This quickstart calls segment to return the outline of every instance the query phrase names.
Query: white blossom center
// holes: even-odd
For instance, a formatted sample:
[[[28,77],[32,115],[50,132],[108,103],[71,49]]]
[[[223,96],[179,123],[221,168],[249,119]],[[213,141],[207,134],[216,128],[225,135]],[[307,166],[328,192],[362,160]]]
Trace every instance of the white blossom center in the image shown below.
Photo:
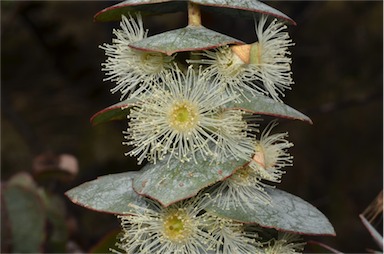
[[[180,243],[184,241],[189,238],[192,232],[190,228],[191,228],[191,221],[188,216],[186,212],[182,209],[178,209],[178,210],[171,211],[169,214],[165,215],[164,219],[163,220],[163,228],[164,226],[163,233],[164,237],[173,242],[177,242]]]
[[[181,102],[177,102],[174,104],[172,106],[169,113],[169,123],[171,127],[172,128],[178,132],[187,133],[194,129],[195,129],[198,124],[199,120],[199,113],[197,108],[194,104],[187,101],[183,101]]]

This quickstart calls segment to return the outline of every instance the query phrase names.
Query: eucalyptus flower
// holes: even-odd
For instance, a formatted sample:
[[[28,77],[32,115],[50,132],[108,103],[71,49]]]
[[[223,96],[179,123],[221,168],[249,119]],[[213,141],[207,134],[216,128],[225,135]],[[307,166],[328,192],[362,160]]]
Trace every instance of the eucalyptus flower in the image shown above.
[[[251,232],[246,231],[243,223],[237,222],[227,218],[219,217],[211,213],[207,212],[203,215],[205,216],[209,226],[208,231],[212,236],[215,240],[216,246],[215,245],[216,254],[230,254],[235,253],[240,254],[257,253],[261,253],[261,244],[258,240],[258,235],[255,231]]]
[[[253,153],[254,152],[255,140],[254,132],[258,132],[257,125],[249,123],[248,121],[253,121],[255,116],[249,117],[244,111],[237,109],[227,109],[221,111],[217,113],[217,120],[221,123],[215,131],[218,134],[217,137],[214,155],[218,158],[216,159],[232,157],[239,159],[249,160]],[[226,124],[221,124],[224,122],[230,120],[232,120]]]
[[[264,94],[265,92],[262,87],[254,84],[254,79],[258,78],[248,64],[247,64],[233,52],[229,46],[222,46],[213,51],[205,50],[201,53],[195,53],[196,55],[200,55],[201,59],[193,60],[188,60],[189,63],[192,63],[206,65],[205,71],[206,75],[213,78],[214,82],[221,84],[221,88],[229,94],[241,94],[244,96],[248,93]]]
[[[164,78],[164,82],[153,88],[151,93],[140,97],[140,103],[131,110],[129,117],[129,127],[125,133],[129,141],[125,143],[134,147],[125,154],[133,156],[138,155],[139,164],[145,159],[155,162],[168,154],[172,155],[168,159],[175,157],[182,161],[188,161],[192,159],[197,163],[195,156],[199,152],[205,159],[208,155],[220,160],[220,155],[230,153],[239,155],[239,150],[250,155],[253,151],[251,146],[242,144],[248,140],[245,135],[248,128],[246,124],[241,118],[242,112],[238,110],[231,114],[221,114],[223,106],[236,98],[232,96],[227,96],[219,89],[218,84],[210,82],[199,70],[197,74],[190,66],[185,74],[178,70],[174,70]],[[210,144],[214,144],[216,148],[212,149]]]
[[[146,253],[150,254],[154,253],[193,254],[207,253],[208,246],[217,243],[217,240],[204,229],[207,227],[207,221],[201,213],[207,204],[208,200],[205,196],[200,195],[191,199],[179,202],[165,208],[155,201],[149,200],[150,206],[145,208],[134,205],[130,205],[132,212],[128,215],[120,216],[123,233],[117,246],[120,249],[125,251],[125,253]]]
[[[272,121],[263,131],[259,140],[255,140],[254,154],[250,162],[244,166],[240,167],[229,177],[225,179],[213,188],[212,196],[213,202],[225,209],[231,209],[238,206],[244,210],[254,209],[255,205],[263,204],[270,205],[270,198],[264,187],[270,185],[262,181],[265,180],[272,182],[280,182],[281,176],[286,172],[280,169],[286,166],[292,166],[292,157],[286,150],[294,145],[286,140],[287,133],[270,134],[271,130],[277,125],[277,121]]]
[[[113,34],[117,37],[112,39],[112,44],[103,44],[100,48],[105,50],[105,52],[108,57],[105,63],[102,64],[103,69],[109,77],[104,79],[104,81],[110,80],[116,82],[116,86],[110,90],[113,93],[120,91],[122,95],[121,99],[127,96],[134,97],[150,88],[154,81],[162,78],[174,65],[171,63],[174,57],[157,52],[149,52],[137,50],[128,46],[132,43],[139,41],[147,37],[147,31],[144,30],[141,14],[137,14],[135,20],[131,15],[128,18],[123,15],[120,24],[121,29],[114,29]]]
[[[266,243],[264,247],[263,246],[264,252],[266,254],[293,254],[302,253],[303,250],[306,243],[302,241],[300,235],[289,233],[282,232],[278,232],[278,236],[277,239],[272,239]]]
[[[250,94],[268,94],[274,99],[280,101],[279,95],[284,96],[283,90],[290,89],[290,86],[293,82],[291,76],[291,65],[290,53],[287,48],[293,45],[292,41],[289,37],[288,33],[283,31],[287,28],[281,21],[274,20],[265,28],[267,19],[267,15],[262,15],[259,21],[255,21],[255,30],[258,41],[250,45],[230,46],[223,46],[218,48],[213,51],[206,50],[201,53],[194,53],[200,55],[201,59],[188,60],[189,63],[201,64],[206,66],[207,76],[211,76],[218,82],[222,84],[223,88],[229,93],[241,94],[246,97]]]
[[[253,157],[248,166],[252,168],[257,171],[260,178],[273,182],[280,182],[281,176],[286,172],[280,169],[284,167],[293,165],[293,157],[288,153],[287,149],[293,146],[293,144],[285,139],[288,135],[288,133],[284,133],[270,134],[271,130],[277,125],[277,121],[272,121],[263,131],[259,140],[256,141],[255,152]]]
[[[257,69],[257,76],[261,79],[266,90],[273,98],[280,101],[279,95],[284,96],[284,89],[290,89],[290,85],[293,84],[291,69],[291,62],[290,53],[287,47],[294,45],[289,37],[288,33],[284,31],[288,27],[281,22],[275,19],[264,29],[268,16],[266,15],[262,15],[259,21],[255,23],[255,29],[258,40],[256,43],[252,44],[250,55],[250,67]]]
[[[255,204],[259,205],[261,204],[270,205],[270,197],[266,192],[264,188],[266,184],[263,183],[258,171],[246,165],[237,169],[234,174],[220,182],[217,187],[214,188],[211,195],[212,197],[212,201],[221,207],[228,210],[239,207],[244,210],[255,209]]]

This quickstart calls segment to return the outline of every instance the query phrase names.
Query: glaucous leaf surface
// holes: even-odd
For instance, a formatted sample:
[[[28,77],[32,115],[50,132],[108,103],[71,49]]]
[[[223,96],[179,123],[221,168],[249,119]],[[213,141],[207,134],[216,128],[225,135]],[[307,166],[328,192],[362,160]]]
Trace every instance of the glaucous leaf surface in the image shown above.
[[[246,111],[254,114],[267,115],[281,118],[285,118],[298,120],[305,121],[312,124],[312,120],[308,117],[302,113],[291,107],[281,102],[276,101],[266,96],[262,95],[253,95],[255,96],[249,95],[246,100],[245,98],[240,102],[232,102],[226,105],[227,108],[240,108]]]
[[[149,15],[170,13],[174,12],[183,11],[187,11],[187,1],[161,0],[127,0],[122,2],[106,8],[100,11],[94,16],[94,20],[101,22],[116,21],[121,19],[121,15],[128,15],[129,13],[133,14],[136,12],[141,12],[142,15]]]
[[[154,164],[148,164],[141,170],[142,174],[134,178],[133,187],[137,193],[156,200],[164,206],[168,206],[178,201],[192,197],[202,189],[215,183],[229,176],[239,167],[247,162],[243,160],[236,160],[233,158],[223,158],[222,163],[211,162],[208,160],[204,160],[201,156],[197,156],[198,165],[192,161],[183,163],[177,160],[172,160],[168,162],[167,158]]]
[[[291,107],[283,103],[274,100],[268,97],[261,95],[256,95],[252,97],[249,95],[250,100],[243,99],[243,101],[238,103],[234,102],[226,105],[228,109],[235,108],[235,109],[240,108],[248,112],[255,114],[275,116],[275,117],[293,119],[298,120],[305,121],[312,124],[311,119],[302,113]],[[93,126],[106,122],[116,120],[122,120],[126,119],[129,112],[129,108],[135,105],[136,100],[129,99],[113,105],[102,110],[93,115],[90,120]]]
[[[190,0],[197,4],[203,5],[202,10],[206,10],[212,12],[218,12],[226,14],[233,16],[244,18],[253,18],[253,13],[261,13],[273,16],[277,18],[280,18],[285,20],[292,24],[297,24],[293,20],[283,13],[276,9],[271,7],[264,3],[256,0]]]
[[[188,1],[172,0],[127,0],[102,10],[94,16],[94,20],[104,22],[120,20],[122,15],[126,15],[129,13],[140,12],[144,15],[149,15],[169,13],[181,11],[187,11],[187,5]],[[189,0],[192,2],[201,5],[201,8],[210,12],[219,12],[234,16],[252,18],[254,13],[262,13],[286,20],[292,24],[296,24],[293,20],[281,12],[257,0]]]
[[[219,202],[211,202],[207,209],[208,210],[220,216],[230,218],[236,221],[247,223],[255,223],[264,227],[304,234],[315,235],[336,235],[333,227],[327,218],[316,208],[307,202],[298,197],[284,191],[269,187],[265,189],[271,199],[271,204],[267,204],[257,199],[251,200],[245,205],[239,205],[237,200],[230,200],[230,207],[220,207]]]
[[[118,214],[129,214],[130,208],[127,204],[132,203],[141,206],[146,206],[146,201],[132,189],[132,179],[140,174],[139,172],[133,171],[128,172],[103,176],[91,181],[82,184],[70,190],[65,193],[73,203],[74,203],[92,210],[109,213]]]
[[[177,52],[192,51],[210,49],[229,44],[244,44],[244,42],[226,35],[219,33],[204,27],[205,26],[188,26],[183,28],[173,30],[145,38],[146,39],[131,43],[129,46],[135,49],[139,50],[155,52],[159,52],[169,55]]]

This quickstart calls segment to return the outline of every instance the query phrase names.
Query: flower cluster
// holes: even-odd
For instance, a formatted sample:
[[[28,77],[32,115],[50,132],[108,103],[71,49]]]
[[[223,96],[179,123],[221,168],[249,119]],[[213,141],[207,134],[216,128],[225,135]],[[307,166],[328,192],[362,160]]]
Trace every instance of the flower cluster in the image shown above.
[[[128,96],[134,97],[148,90],[154,82],[160,79],[166,75],[168,69],[172,69],[173,65],[171,63],[174,58],[161,53],[153,52],[144,52],[130,48],[129,45],[134,42],[139,41],[147,37],[147,31],[144,31],[142,19],[141,15],[139,13],[136,20],[130,15],[129,19],[123,15],[120,23],[121,29],[113,30],[113,34],[117,37],[112,40],[112,45],[105,44],[99,48],[106,50],[105,52],[108,57],[107,61],[103,65],[103,69],[109,77],[104,80],[115,81],[117,85],[111,90],[112,94],[120,90],[122,99]]]
[[[139,206],[129,205],[133,211],[130,215],[120,216],[122,222],[123,232],[120,242],[117,246],[126,253],[191,253],[200,253],[201,250],[206,250],[214,239],[212,235],[202,229],[206,227],[206,221],[200,215],[207,203],[206,198],[196,198],[190,201],[182,201],[169,207],[165,208],[154,201],[148,199],[149,207],[145,208]]]
[[[111,250],[118,254],[122,250],[125,253],[146,253],[150,254],[155,253],[163,254],[172,253],[187,253],[191,254],[212,253],[230,254],[235,253],[243,254],[252,253],[260,254],[265,253],[296,253],[302,249],[303,245],[300,241],[300,236],[285,233],[279,234],[277,239],[265,241],[257,234],[260,229],[254,226],[249,227],[245,224],[225,218],[219,217],[205,209],[211,200],[205,195],[198,195],[192,199],[181,201],[165,208],[156,202],[151,200],[147,200],[148,204],[147,208],[130,204],[131,211],[129,215],[119,216],[123,230],[117,247],[121,250]]]
[[[249,93],[271,94],[272,98],[278,99],[276,92],[288,87],[291,82],[290,69],[287,47],[292,44],[286,32],[281,31],[286,27],[275,20],[264,30],[267,18],[264,14],[256,25],[256,31],[259,41],[252,45],[250,51],[250,61],[245,62],[228,46],[221,47],[213,51],[202,51],[200,60],[187,60],[188,63],[203,64],[197,72],[190,64],[185,73],[179,69],[174,56],[168,56],[162,53],[139,51],[128,46],[132,43],[147,38],[147,31],[144,31],[142,19],[138,13],[137,18],[122,16],[121,29],[113,32],[116,37],[111,45],[105,44],[101,48],[105,50],[108,57],[103,69],[109,77],[105,80],[115,81],[117,85],[111,92],[121,91],[123,97],[135,98],[140,102],[131,110],[129,126],[126,132],[127,145],[133,147],[126,155],[137,156],[140,164],[145,159],[155,163],[168,154],[182,161],[194,160],[197,153],[216,160],[228,156],[248,160],[253,156],[256,143],[253,133],[259,131],[252,124],[244,120],[245,111],[226,107],[228,103],[246,98]]]
[[[146,158],[152,161],[161,160],[166,154],[170,154],[182,161],[188,161],[195,158],[195,153],[201,153],[203,157],[212,156],[219,158],[228,153],[232,154],[239,158],[243,157],[249,159],[253,152],[252,138],[247,135],[248,125],[242,118],[244,112],[237,110],[225,111],[223,106],[235,98],[223,94],[216,83],[208,82],[205,76],[198,74],[190,67],[185,75],[176,69],[165,76],[163,85],[159,85],[151,93],[141,96],[138,105],[132,109],[129,118],[130,122],[126,138],[131,141],[126,143],[135,147],[127,155],[139,155],[139,164]],[[216,144],[214,150],[209,147],[211,143]]]
[[[249,166],[259,174],[261,178],[273,182],[280,182],[281,175],[286,172],[281,169],[287,166],[292,166],[293,160],[292,162],[293,157],[286,150],[294,145],[289,142],[284,138],[288,136],[288,133],[280,133],[271,135],[270,133],[273,127],[277,125],[275,120],[268,125],[262,133],[260,140],[256,141],[255,151],[254,155],[249,165]]]
[[[284,96],[283,90],[290,89],[290,86],[293,82],[291,76],[291,60],[289,57],[290,53],[287,48],[293,45],[292,41],[289,37],[288,33],[283,31],[287,27],[275,19],[266,29],[267,15],[262,15],[259,21],[255,23],[255,28],[258,41],[251,45],[237,46],[224,46],[219,48],[214,51],[205,51],[199,54],[203,58],[198,60],[190,60],[187,62],[206,65],[208,66],[205,70],[208,76],[211,76],[220,83],[229,94],[240,93],[246,97],[247,93],[256,94],[269,94],[273,99],[281,101],[279,96]]]
[[[215,202],[227,209],[231,209],[231,206],[240,207],[245,210],[247,208],[254,209],[254,200],[259,203],[270,204],[269,194],[265,191],[265,187],[269,185],[262,181],[265,180],[271,182],[279,182],[282,174],[286,172],[281,169],[286,166],[292,166],[292,157],[286,150],[294,145],[286,140],[287,133],[281,133],[270,135],[271,130],[277,123],[273,120],[263,131],[259,140],[257,140],[254,149],[254,154],[252,160],[247,164],[236,170],[234,174],[220,183],[218,187],[215,187],[212,194]]]
[[[129,215],[120,216],[123,232],[118,247],[128,253],[266,253],[295,253],[301,250],[302,245],[293,243],[284,235],[274,241],[265,241],[253,230],[249,230],[246,224],[222,217],[206,209],[210,202],[228,210],[239,208],[245,210],[254,210],[255,204],[270,205],[271,200],[266,188],[272,187],[266,182],[279,183],[284,172],[283,168],[292,165],[292,157],[287,150],[293,145],[285,139],[288,133],[270,134],[277,123],[273,121],[260,133],[255,114],[236,105],[245,101],[250,101],[254,95],[267,97],[275,103],[281,103],[280,96],[284,96],[284,90],[289,89],[292,82],[288,47],[293,45],[283,23],[276,20],[267,25],[267,15],[262,15],[255,23],[255,31],[258,41],[250,45],[234,46],[222,46],[215,49],[192,52],[193,60],[179,61],[176,55],[169,56],[159,52],[149,52],[131,48],[130,44],[144,39],[148,36],[139,13],[136,18],[122,16],[121,29],[113,31],[115,37],[111,45],[105,44],[101,47],[108,57],[103,67],[108,79],[118,84],[110,92],[121,92],[121,99],[134,99],[135,103],[130,109],[128,128],[124,131],[126,143],[130,148],[126,155],[138,157],[138,164],[148,160],[152,165],[161,160],[177,160],[181,163],[195,163],[197,168],[199,163],[197,156],[219,164],[223,158],[233,158],[237,161],[244,161],[243,165],[234,170],[232,174],[208,189],[209,196],[201,195],[164,207],[156,201],[146,199],[148,206],[144,207],[131,204]]]

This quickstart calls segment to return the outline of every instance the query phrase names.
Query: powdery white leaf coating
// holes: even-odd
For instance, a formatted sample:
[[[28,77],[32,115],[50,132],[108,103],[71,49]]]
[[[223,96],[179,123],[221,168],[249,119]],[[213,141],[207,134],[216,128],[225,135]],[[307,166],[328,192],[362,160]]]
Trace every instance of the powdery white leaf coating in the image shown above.
[[[141,170],[142,174],[135,178],[133,182],[133,187],[136,192],[140,194],[156,200],[165,206],[167,206],[178,201],[194,196],[202,189],[229,176],[239,167],[247,162],[243,160],[236,160],[230,157],[224,159],[219,163],[213,163],[209,160],[205,160],[201,159],[199,165],[192,161],[183,163],[176,160],[171,160],[168,162],[167,158],[154,164],[148,164]]]
[[[312,120],[307,116],[293,108],[281,102],[272,99],[266,96],[262,95],[250,95],[240,101],[230,103],[225,106],[228,108],[239,108],[247,112],[250,112],[254,114],[267,115],[273,116],[281,118],[285,118],[299,120],[307,122],[312,124]]]
[[[146,51],[159,52],[169,55],[177,52],[201,50],[214,48],[229,44],[244,44],[242,41],[223,34],[218,33],[203,26],[188,26],[183,28],[178,29],[151,36],[139,41],[131,43],[129,46],[135,49]]]
[[[261,201],[256,199],[251,201],[248,205],[239,206],[234,204],[226,208],[220,206],[218,202],[211,202],[206,209],[221,216],[245,223],[255,223],[264,227],[303,234],[316,235],[335,235],[335,232],[329,220],[316,208],[307,202],[298,197],[281,190],[273,188],[264,188],[270,198],[270,204],[266,204]],[[231,202],[236,202],[236,199]]]
[[[135,193],[132,187],[132,179],[141,173],[132,171],[130,172],[122,173],[103,176],[91,181],[82,184],[64,193],[71,199],[71,201],[79,205],[96,211],[117,214],[129,214],[130,209],[128,205],[130,203],[145,207],[146,203],[142,197]]]

